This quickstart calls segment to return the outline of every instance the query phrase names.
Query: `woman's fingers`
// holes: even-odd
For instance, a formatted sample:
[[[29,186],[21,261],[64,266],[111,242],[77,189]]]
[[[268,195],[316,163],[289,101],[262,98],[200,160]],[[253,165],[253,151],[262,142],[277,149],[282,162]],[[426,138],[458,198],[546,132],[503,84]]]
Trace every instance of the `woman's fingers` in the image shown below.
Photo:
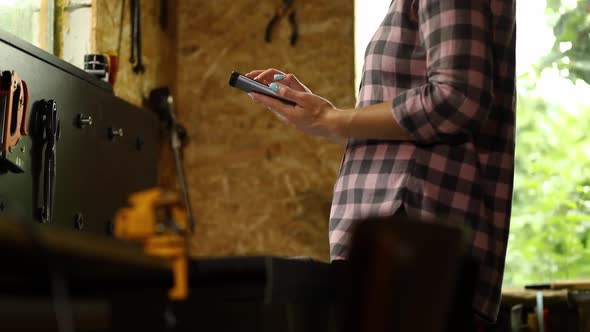
[[[244,75],[245,76],[249,78],[253,79],[258,76],[258,75],[264,71],[265,70],[253,70],[255,71],[250,71],[250,72]]]
[[[255,77],[250,77],[262,83],[267,85],[273,82],[274,82],[274,75],[286,75],[286,74],[276,69],[272,68],[264,70],[257,70],[251,73],[255,73],[258,75],[251,75]]]
[[[294,89],[284,84],[281,80],[281,83],[272,83],[270,87],[278,94],[286,99],[294,102],[299,105],[305,104],[305,96],[308,94],[304,91],[299,91],[298,89]]]
[[[296,76],[292,74],[280,75],[280,74],[274,76],[275,81],[279,82],[284,85],[285,85],[294,90],[302,92],[311,92],[295,77]]]
[[[274,82],[273,77],[275,74],[278,75],[284,74],[279,71],[274,69],[267,69],[263,70],[254,70],[244,75],[248,77],[255,80],[267,85],[273,82]]]
[[[253,99],[255,101],[280,112],[289,111],[295,107],[285,103],[276,98],[256,93],[251,93],[250,95]],[[283,85],[282,86],[276,83],[271,84],[271,89],[274,88],[275,92],[286,99],[290,100],[299,105],[303,100],[306,93],[293,90]]]
[[[310,92],[310,90],[304,85],[292,74],[288,74],[273,68],[263,70],[256,70],[249,72],[246,76],[262,83],[266,85],[269,85],[274,82],[279,82],[282,84],[287,86],[292,89],[303,92]]]

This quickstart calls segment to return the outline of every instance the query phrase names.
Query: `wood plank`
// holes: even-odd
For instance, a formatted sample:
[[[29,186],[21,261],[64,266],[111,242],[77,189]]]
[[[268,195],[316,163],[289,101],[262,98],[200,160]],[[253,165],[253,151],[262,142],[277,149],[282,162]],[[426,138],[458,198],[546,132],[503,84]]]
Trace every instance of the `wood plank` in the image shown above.
[[[97,23],[97,0],[92,0],[91,6],[91,22],[90,43],[90,53],[97,53],[97,41],[96,37]]]
[[[40,6],[39,19],[38,33],[39,39],[39,47],[47,51],[48,43],[48,19],[49,11],[48,0],[41,0]]]

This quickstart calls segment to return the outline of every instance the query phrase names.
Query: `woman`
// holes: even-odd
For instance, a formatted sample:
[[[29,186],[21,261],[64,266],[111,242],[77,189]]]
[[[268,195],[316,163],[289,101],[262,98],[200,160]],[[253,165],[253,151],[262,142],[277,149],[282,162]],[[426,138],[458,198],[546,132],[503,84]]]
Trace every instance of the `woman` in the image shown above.
[[[349,110],[338,109],[326,99],[314,94],[293,75],[273,69],[251,71],[247,76],[267,84],[280,95],[295,102],[295,106],[286,105],[275,99],[255,93],[251,94],[253,100],[268,107],[279,119],[309,135],[326,137],[335,141],[348,141],[340,173],[335,186],[330,219],[330,245],[332,260],[346,259],[351,227],[358,221],[366,218],[401,214],[424,219],[453,219],[467,225],[473,232],[470,255],[477,265],[476,290],[472,300],[473,314],[493,322],[498,312],[509,225],[514,165],[515,89],[515,0],[393,0],[386,16],[367,48],[357,108]]]

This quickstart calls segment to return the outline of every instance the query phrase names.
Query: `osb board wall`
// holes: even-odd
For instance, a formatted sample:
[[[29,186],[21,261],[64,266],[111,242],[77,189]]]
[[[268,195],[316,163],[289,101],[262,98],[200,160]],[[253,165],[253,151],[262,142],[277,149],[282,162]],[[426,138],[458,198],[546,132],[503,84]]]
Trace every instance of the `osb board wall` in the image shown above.
[[[114,91],[117,96],[133,104],[140,106],[151,90],[158,87],[167,86],[174,90],[176,79],[176,9],[176,0],[169,0],[168,19],[168,25],[167,29],[162,29],[159,22],[160,12],[160,1],[140,0],[141,8],[142,56],[145,72],[139,75],[134,73],[130,62],[131,40],[131,17],[130,0],[93,0],[93,33],[95,49],[93,52],[118,54],[119,66],[114,87]],[[173,186],[176,182],[174,175],[174,164],[167,136],[163,136],[161,141],[159,170],[160,184],[165,187]]]
[[[170,24],[166,31],[161,29],[159,23],[160,8],[159,1],[146,0],[140,1],[141,6],[142,58],[146,71],[140,75],[133,73],[132,66],[129,60],[131,47],[131,33],[130,0],[96,0],[92,3],[95,7],[95,39],[96,51],[100,53],[114,53],[119,55],[119,67],[114,88],[116,95],[136,105],[141,105],[143,100],[153,88],[165,85],[169,86],[174,83],[176,70],[175,65],[176,53],[174,35],[176,31],[174,25]]]
[[[180,0],[178,6],[178,96],[181,120],[187,126],[191,141],[185,152],[189,186],[198,224],[191,248],[194,256],[210,256],[264,254],[292,256],[307,256],[322,260],[329,259],[328,220],[333,186],[343,151],[343,147],[324,140],[306,137],[278,121],[270,112],[251,102],[247,95],[227,86],[231,70],[246,72],[253,69],[272,67],[295,73],[312,91],[329,99],[338,107],[353,107],[355,96],[353,58],[353,0],[329,0],[295,1],[300,36],[296,47],[289,46],[291,30],[287,20],[280,21],[274,32],[272,43],[266,44],[263,37],[266,24],[281,1],[261,0]]]

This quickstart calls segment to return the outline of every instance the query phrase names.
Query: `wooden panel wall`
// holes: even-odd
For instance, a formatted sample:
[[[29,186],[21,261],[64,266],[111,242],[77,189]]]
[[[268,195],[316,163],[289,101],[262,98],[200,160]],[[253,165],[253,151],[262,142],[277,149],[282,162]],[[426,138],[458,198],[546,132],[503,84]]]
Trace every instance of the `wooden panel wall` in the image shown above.
[[[176,26],[174,22],[175,9],[170,10],[169,25],[168,30],[162,30],[159,25],[160,8],[159,1],[141,0],[141,22],[143,61],[146,71],[140,75],[134,74],[129,60],[131,47],[131,33],[130,0],[95,0],[93,4],[94,8],[96,53],[111,53],[118,54],[120,64],[116,83],[114,87],[116,95],[136,105],[141,105],[143,100],[149,93],[153,89],[160,86],[173,86],[176,80],[176,36]],[[175,1],[169,1],[174,8]]]
[[[353,0],[329,0],[295,1],[300,36],[296,47],[289,46],[290,26],[286,20],[281,21],[274,32],[272,43],[264,43],[264,32],[266,24],[281,1],[239,0],[173,0],[169,30],[165,32],[158,27],[159,1],[142,1],[142,25],[145,71],[141,76],[133,75],[129,62],[130,38],[129,9],[125,8],[121,22],[122,0],[95,0],[95,52],[118,52],[121,63],[115,88],[117,95],[139,106],[152,88],[169,85],[174,90],[180,120],[188,130],[190,141],[185,150],[186,168],[194,210],[197,218],[197,232],[192,241],[191,251],[196,256],[211,256],[261,254],[311,257],[323,260],[328,260],[328,218],[333,186],[343,148],[322,139],[309,138],[282,124],[264,109],[252,103],[246,95],[228,86],[230,70],[245,72],[255,68],[273,67],[294,73],[316,93],[329,99],[338,107],[354,106]],[[162,146],[161,177],[163,186],[175,186],[172,161],[166,141]]]
[[[245,72],[257,68],[273,67],[294,73],[316,93],[329,99],[338,107],[354,106],[353,0],[329,0],[295,1],[300,35],[296,47],[289,46],[290,27],[287,20],[281,21],[274,33],[272,44],[264,43],[264,32],[266,24],[281,1],[239,0],[181,0],[178,4],[177,98],[182,122],[187,126],[191,141],[185,152],[188,177],[194,209],[198,219],[197,233],[192,243],[192,251],[196,256],[255,254],[267,254],[293,256],[308,256],[323,260],[328,259],[328,220],[332,191],[343,148],[323,140],[306,137],[278,121],[265,109],[252,103],[248,96],[227,86],[231,70]]]
[[[117,54],[119,58],[119,65],[114,90],[115,94],[133,104],[141,106],[151,90],[158,87],[167,86],[171,89],[175,90],[177,68],[176,64],[177,56],[177,50],[176,35],[177,31],[176,16],[176,0],[169,0],[168,19],[168,26],[165,30],[160,27],[160,1],[141,0],[142,55],[145,72],[140,75],[133,73],[132,66],[129,60],[131,47],[131,19],[130,0],[93,0],[93,42],[94,48],[91,52]],[[168,137],[163,133],[160,149],[160,184],[165,187],[171,187],[175,185],[173,156],[169,147]]]

